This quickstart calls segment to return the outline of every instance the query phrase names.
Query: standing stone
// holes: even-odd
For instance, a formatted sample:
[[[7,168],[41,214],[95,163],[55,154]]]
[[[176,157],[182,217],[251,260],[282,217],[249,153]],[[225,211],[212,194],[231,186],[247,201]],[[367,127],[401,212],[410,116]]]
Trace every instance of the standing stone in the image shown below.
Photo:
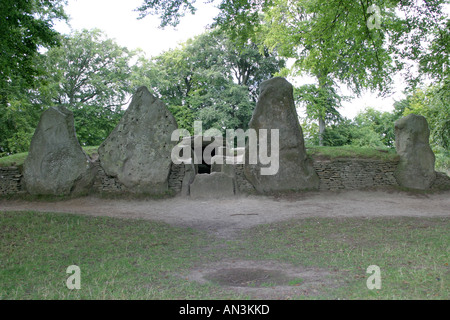
[[[261,175],[261,168],[266,166],[262,166],[259,161],[256,165],[249,164],[249,160],[248,156],[249,147],[246,148],[246,162],[244,171],[246,177],[253,185],[257,191],[262,192],[316,189],[319,187],[319,178],[315,171],[311,160],[307,158],[304,142],[303,132],[298,120],[298,116],[295,107],[293,95],[293,86],[283,78],[277,77],[266,81],[261,84],[259,99],[248,127],[256,130],[259,139],[259,129],[268,129],[268,136],[270,136],[270,129],[279,129],[279,171],[274,175]],[[268,150],[270,150],[270,140],[269,138]]]
[[[233,197],[235,194],[233,177],[230,176],[223,172],[213,172],[210,174],[197,174],[193,182],[190,186],[190,197],[193,199],[200,199],[204,198],[211,199],[218,199],[222,198]]]
[[[153,96],[146,87],[140,87],[135,94],[130,105],[117,126],[109,136],[101,145],[98,150],[101,166],[109,176],[116,177],[130,192],[157,194],[168,191],[168,179],[172,162],[171,157],[171,152],[176,143],[171,141],[172,132],[177,129],[176,120],[161,100]]]
[[[436,178],[435,167],[435,156],[429,144],[429,139],[430,131],[426,119],[422,116],[411,114],[396,121],[395,124],[396,149],[400,159],[398,167],[395,173],[395,176],[400,186],[416,189],[426,189],[430,188]]]
[[[51,107],[42,114],[40,121],[32,139],[28,156],[24,164],[24,182],[26,190],[31,194],[36,195],[67,195],[71,193],[81,193],[87,191],[91,185],[95,176],[93,164],[83,150],[78,141],[75,133],[73,112],[63,107]]]

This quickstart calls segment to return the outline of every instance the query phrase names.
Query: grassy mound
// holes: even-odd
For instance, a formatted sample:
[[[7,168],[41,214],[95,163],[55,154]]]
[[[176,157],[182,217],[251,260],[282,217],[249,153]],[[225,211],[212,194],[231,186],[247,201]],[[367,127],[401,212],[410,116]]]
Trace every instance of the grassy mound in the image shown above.
[[[15,154],[0,158],[0,167],[6,167],[15,166],[19,167],[23,166],[24,162],[28,155],[28,152],[25,152],[21,153]],[[86,154],[92,158],[97,152],[98,148],[98,146],[86,146],[88,147],[83,147],[83,149],[86,153]]]
[[[321,160],[325,159],[328,160],[349,158],[356,159],[369,159],[390,161],[391,160],[395,160],[397,157],[395,150],[389,149],[377,149],[360,147],[346,146],[341,147],[308,147],[307,150],[308,155],[314,159]],[[22,166],[28,154],[29,153],[25,152],[0,158],[0,167],[17,166]],[[98,146],[89,146],[87,147],[83,147],[84,151],[92,158],[97,154]]]
[[[310,157],[317,160],[349,159],[367,159],[389,161],[396,160],[398,156],[395,150],[391,149],[384,148],[379,148],[377,149],[364,147],[344,146],[339,147],[307,147],[307,152]]]

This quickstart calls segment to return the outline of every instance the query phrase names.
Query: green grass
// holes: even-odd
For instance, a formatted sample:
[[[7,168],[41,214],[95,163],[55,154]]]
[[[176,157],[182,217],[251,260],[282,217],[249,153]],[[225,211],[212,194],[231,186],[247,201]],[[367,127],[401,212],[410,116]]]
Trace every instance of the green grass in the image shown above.
[[[335,159],[344,158],[367,159],[381,160],[385,161],[396,160],[398,157],[395,150],[392,149],[382,148],[377,149],[371,148],[348,146],[342,146],[340,147],[307,147],[307,151],[308,155],[314,159]]]
[[[290,263],[307,267],[318,267],[333,271],[344,281],[344,285],[324,293],[321,297],[329,299],[450,299],[449,275],[450,250],[450,218],[378,218],[374,219],[360,218],[322,218],[318,219],[293,220],[275,224],[259,226],[246,233],[243,239],[245,246],[235,248],[243,259],[267,259]],[[366,271],[371,264],[381,267],[382,289],[373,291],[367,289],[366,282],[369,276]]]
[[[330,271],[341,282],[337,287],[324,288],[318,295],[290,297],[296,299],[450,299],[449,271],[450,218],[379,218],[375,219],[353,218],[315,218],[289,221],[255,227],[242,233],[240,237],[230,240],[218,239],[199,231],[171,226],[158,222],[52,213],[20,212],[0,212],[0,299],[240,299],[245,298],[217,284],[201,284],[189,280],[186,276],[192,268],[224,260],[278,261],[301,267],[314,267]],[[369,265],[378,265],[381,269],[382,289],[373,291],[366,288],[367,277],[366,270]],[[68,290],[66,286],[66,268],[72,264],[81,268],[81,290]],[[300,287],[305,279],[298,278],[290,280],[289,285]]]
[[[209,244],[207,235],[191,230],[171,227],[162,223],[71,215],[29,212],[23,213],[8,212],[0,214],[0,299],[174,299],[191,298],[195,299],[208,298],[211,294],[225,298],[229,296],[216,286],[192,283],[174,275],[178,271],[191,267],[201,259],[203,248]],[[70,275],[66,274],[67,266],[76,265],[81,268],[81,290],[67,290],[66,281]]]
[[[11,156],[1,157],[0,160],[0,167],[4,167],[17,166],[19,167],[22,166],[25,160],[28,155],[28,152],[23,152],[25,153],[21,153],[10,155]]]
[[[6,167],[15,166],[19,167],[23,166],[24,163],[28,155],[28,152],[24,152],[22,153],[14,154],[9,156],[1,157],[0,160],[0,167]],[[95,154],[97,153],[98,147],[99,146],[86,146],[88,147],[83,147],[83,149],[87,155],[91,157]]]

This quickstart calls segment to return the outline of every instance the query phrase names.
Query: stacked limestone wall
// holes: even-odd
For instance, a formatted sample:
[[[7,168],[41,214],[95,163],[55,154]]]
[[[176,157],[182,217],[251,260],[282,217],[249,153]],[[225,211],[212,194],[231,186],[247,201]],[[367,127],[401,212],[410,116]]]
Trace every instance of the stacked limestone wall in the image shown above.
[[[320,179],[319,190],[326,190],[353,189],[360,189],[384,186],[399,186],[393,174],[398,166],[398,161],[367,160],[359,159],[337,159],[326,161],[314,161],[314,167]]]
[[[0,169],[0,195],[16,194],[22,191],[22,174],[19,168],[15,167],[5,167]]]
[[[169,190],[173,191],[176,194],[180,193],[182,189],[182,184],[185,173],[185,165],[183,164],[172,164],[168,182],[169,186]]]
[[[436,172],[436,179],[434,182],[434,183],[431,188],[434,189],[441,189],[445,190],[450,189],[450,177],[446,174],[442,172]]]
[[[236,165],[235,170],[236,181],[238,188],[238,192],[241,193],[251,193],[255,192],[255,188],[253,186],[247,179],[245,176],[244,171],[244,165],[240,164],[242,165]]]
[[[337,159],[333,160],[314,160],[314,168],[320,179],[319,190],[350,190],[389,186],[398,186],[394,173],[397,168],[398,161],[367,160],[361,159]],[[0,195],[16,194],[23,191],[22,173],[18,167],[7,167],[5,168],[0,168]],[[97,174],[91,189],[93,193],[119,193],[128,191],[116,178],[107,175],[97,160],[94,164],[96,168]],[[185,169],[184,165],[178,165],[172,164],[169,179],[169,190],[178,195],[181,191]],[[244,174],[243,165],[236,165],[235,170],[236,180],[239,193],[251,193],[255,191],[254,187],[247,181]],[[450,178],[444,173],[437,172],[434,184],[431,189],[450,189]]]

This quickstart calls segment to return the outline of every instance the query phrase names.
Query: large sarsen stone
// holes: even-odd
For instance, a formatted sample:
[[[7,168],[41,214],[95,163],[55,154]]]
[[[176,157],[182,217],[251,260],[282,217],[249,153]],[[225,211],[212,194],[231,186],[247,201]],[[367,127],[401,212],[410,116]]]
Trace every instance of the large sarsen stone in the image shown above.
[[[65,195],[87,191],[92,183],[94,176],[94,171],[92,163],[81,147],[75,135],[73,112],[63,107],[52,107],[43,112],[31,142],[28,156],[24,164],[24,182],[26,190],[31,194],[36,195]]]
[[[413,114],[407,116],[396,121],[395,126],[396,148],[397,152],[400,157],[400,160],[395,176],[400,186],[416,189],[426,189],[430,188],[436,178],[435,167],[435,156],[429,144],[430,131],[425,117]]]
[[[171,141],[172,132],[178,128],[175,119],[162,101],[152,95],[146,87],[140,87],[134,95],[130,105],[117,126],[99,148],[98,152],[101,165],[107,174],[116,177],[130,192],[156,194],[168,191],[168,181],[171,165],[171,152],[176,143]]]
[[[295,108],[293,94],[293,86],[284,78],[277,77],[266,81],[261,84],[259,98],[248,128],[256,130],[260,144],[259,129],[268,129],[268,137],[272,129],[279,129],[279,169],[277,173],[273,175],[265,175],[261,174],[261,169],[266,166],[262,165],[258,159],[258,164],[254,165],[250,164],[248,159],[249,145],[246,149],[246,153],[245,176],[254,186],[259,192],[283,191],[295,190],[318,189],[319,185],[319,178],[315,171],[311,160],[307,158],[302,129],[299,123],[298,116]],[[270,151],[270,142],[267,147]],[[272,150],[272,155],[276,151]]]

